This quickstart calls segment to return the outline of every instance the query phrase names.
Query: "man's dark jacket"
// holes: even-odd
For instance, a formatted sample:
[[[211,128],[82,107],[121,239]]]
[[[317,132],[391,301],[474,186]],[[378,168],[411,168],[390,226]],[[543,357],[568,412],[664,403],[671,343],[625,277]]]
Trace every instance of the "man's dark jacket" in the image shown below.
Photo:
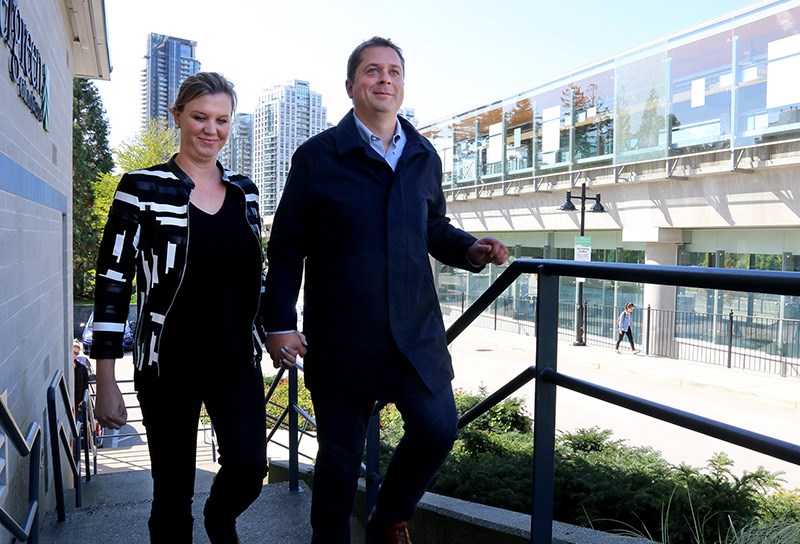
[[[382,361],[375,356],[386,352],[393,341],[433,392],[449,385],[454,376],[428,253],[444,264],[475,271],[482,269],[469,264],[467,253],[476,238],[450,225],[441,186],[441,162],[432,145],[403,118],[399,118],[408,140],[395,171],[361,138],[351,110],[338,125],[308,140],[295,152],[287,182],[270,231],[265,306],[266,331],[287,331],[298,327],[295,307],[305,264],[303,329],[309,346],[305,362],[305,382],[312,392],[320,386],[355,392],[383,379]]]

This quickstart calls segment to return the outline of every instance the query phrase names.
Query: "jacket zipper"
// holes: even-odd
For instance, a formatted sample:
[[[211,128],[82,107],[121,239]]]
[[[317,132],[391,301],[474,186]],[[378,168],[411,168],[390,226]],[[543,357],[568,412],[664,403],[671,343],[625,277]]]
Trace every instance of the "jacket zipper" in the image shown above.
[[[166,326],[167,318],[170,311],[173,306],[182,285],[188,263],[188,256],[190,236],[190,215],[189,210],[191,194],[193,188],[190,188],[188,197],[185,204],[186,206],[186,220],[187,226],[186,241],[182,268],[179,283],[175,290],[171,301],[164,314],[164,320],[159,338],[159,346],[162,343]],[[160,376],[160,361],[156,361],[157,375]]]
[[[241,192],[244,198],[244,217],[248,228],[252,231],[259,250],[259,261],[260,265],[258,285],[256,311],[251,321],[251,348],[254,353],[255,348],[253,334],[257,334],[255,328],[258,315],[260,310],[261,294],[261,290],[263,287],[263,264],[264,256],[258,229],[254,229],[247,217],[248,206],[247,195],[243,188],[238,185],[229,182],[231,186],[237,187]],[[254,369],[257,365],[257,361],[255,355],[253,355],[253,363]]]

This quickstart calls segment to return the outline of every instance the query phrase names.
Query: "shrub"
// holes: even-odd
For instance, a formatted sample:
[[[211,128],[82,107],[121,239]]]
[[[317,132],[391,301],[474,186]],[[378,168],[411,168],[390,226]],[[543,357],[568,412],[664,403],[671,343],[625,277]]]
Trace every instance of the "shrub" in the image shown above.
[[[529,432],[532,427],[532,421],[526,411],[523,399],[511,397],[504,400],[470,424],[470,428],[498,433],[515,432]],[[485,387],[480,387],[477,393],[467,393],[460,389],[455,391],[456,408],[461,416],[487,398],[488,394]]]
[[[556,438],[554,476],[554,519],[607,531],[653,539],[653,535],[666,544],[735,544],[800,542],[800,491],[782,489],[780,475],[761,468],[738,476],[733,474],[733,461],[724,453],[716,453],[703,468],[670,465],[654,448],[628,446],[624,440],[614,439],[612,430],[592,428],[560,433]],[[452,451],[429,489],[433,492],[523,513],[531,513],[533,457],[532,423],[522,400],[510,397],[463,429]],[[381,412],[381,471],[385,470],[390,456],[403,434],[403,421],[396,407],[389,403]],[[477,393],[455,391],[456,405],[461,415],[487,398],[482,387]],[[286,380],[282,380],[266,410],[273,420],[280,417],[288,397]],[[299,404],[313,415],[310,396],[300,381]],[[764,540],[766,533],[777,537]],[[269,385],[273,378],[267,377],[264,384]]]
[[[652,448],[627,446],[624,440],[613,440],[613,431],[594,428],[559,434],[556,438],[555,467],[554,518],[559,521],[648,538],[655,533],[662,542],[708,544],[714,543],[739,544],[738,540],[729,540],[734,534],[733,527],[753,527],[758,521],[774,530],[772,519],[781,527],[800,521],[800,494],[780,489],[780,475],[761,469],[736,476],[732,472],[733,462],[725,453],[715,454],[702,469],[686,465],[673,466]],[[475,428],[464,429],[451,455],[445,463],[431,487],[433,492],[525,513],[531,512],[532,450],[532,433],[498,433],[486,430],[489,418],[480,418]],[[474,405],[481,400],[481,394],[462,397],[462,405]]]
[[[289,399],[288,392],[288,379],[282,378],[279,382],[270,400],[266,406],[266,413],[267,421],[274,425],[282,416]],[[298,405],[312,417],[314,417],[313,406],[310,394],[304,385],[304,381],[301,375],[298,379]],[[265,394],[273,382],[276,376],[264,376]],[[288,421],[285,417],[281,425],[287,425]],[[302,419],[299,425],[303,425]]]

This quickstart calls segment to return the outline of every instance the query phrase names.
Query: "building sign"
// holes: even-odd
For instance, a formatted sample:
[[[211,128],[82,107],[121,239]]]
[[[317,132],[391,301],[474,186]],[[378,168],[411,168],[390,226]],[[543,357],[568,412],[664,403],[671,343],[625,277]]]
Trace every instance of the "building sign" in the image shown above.
[[[10,53],[9,57],[8,68],[9,77],[17,87],[18,96],[42,125],[45,130],[49,130],[49,72],[47,66],[42,61],[40,52],[29,31],[28,27],[21,14],[16,0],[0,0],[0,37]]]

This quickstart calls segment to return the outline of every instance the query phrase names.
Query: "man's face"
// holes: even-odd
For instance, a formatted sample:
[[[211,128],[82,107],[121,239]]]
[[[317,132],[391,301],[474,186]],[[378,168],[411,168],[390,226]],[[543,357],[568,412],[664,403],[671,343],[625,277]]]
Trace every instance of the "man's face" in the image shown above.
[[[354,80],[346,80],[346,88],[349,96],[353,101],[355,111],[366,117],[370,117],[376,114],[384,113],[395,115],[401,106],[404,98],[404,74],[399,56],[393,48],[377,46],[365,49],[362,53],[360,62],[356,70]]]

